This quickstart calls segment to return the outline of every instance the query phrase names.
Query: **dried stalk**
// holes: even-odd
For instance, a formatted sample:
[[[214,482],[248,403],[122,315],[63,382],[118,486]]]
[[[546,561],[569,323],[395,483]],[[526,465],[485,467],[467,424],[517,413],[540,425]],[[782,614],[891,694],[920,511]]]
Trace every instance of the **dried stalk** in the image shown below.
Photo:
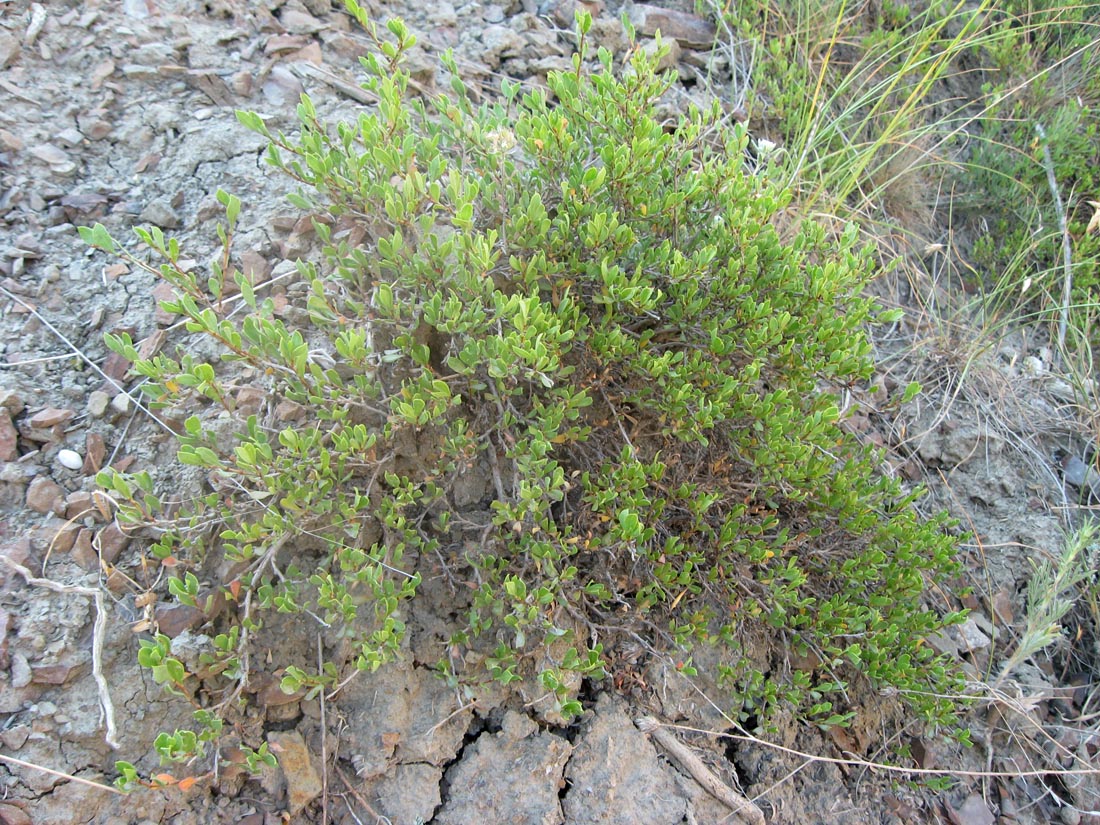
[[[675,735],[654,718],[649,716],[643,716],[635,720],[636,727],[655,741],[711,795],[729,808],[741,820],[752,825],[765,825],[765,818],[760,808],[750,800],[733,790],[719,779],[699,758],[692,750],[678,740]]]

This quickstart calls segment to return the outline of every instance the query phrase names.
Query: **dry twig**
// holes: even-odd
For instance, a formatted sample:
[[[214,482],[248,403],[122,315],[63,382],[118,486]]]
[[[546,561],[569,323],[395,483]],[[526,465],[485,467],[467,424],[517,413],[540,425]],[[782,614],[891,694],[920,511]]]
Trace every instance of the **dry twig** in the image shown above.
[[[48,768],[9,756],[0,754],[0,761],[22,767],[42,772],[52,776],[59,777],[80,784],[119,795],[125,795],[123,791],[107,785]]]
[[[643,716],[635,720],[636,727],[655,741],[712,796],[722,802],[739,818],[750,825],[765,825],[765,818],[760,808],[747,798],[736,792],[724,783],[685,745],[678,740],[674,734],[653,717]]]

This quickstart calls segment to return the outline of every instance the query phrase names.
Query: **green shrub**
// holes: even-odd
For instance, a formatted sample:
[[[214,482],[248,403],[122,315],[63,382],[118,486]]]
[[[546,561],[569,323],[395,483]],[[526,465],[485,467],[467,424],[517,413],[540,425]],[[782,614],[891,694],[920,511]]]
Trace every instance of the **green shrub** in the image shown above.
[[[948,720],[956,679],[923,641],[946,622],[922,604],[927,580],[941,581],[957,569],[943,519],[924,524],[897,482],[879,475],[877,457],[844,432],[834,388],[868,380],[873,366],[863,327],[884,316],[860,291],[874,270],[850,229],[836,238],[808,220],[784,244],[769,221],[788,196],[744,169],[745,131],[727,126],[717,106],[670,123],[657,120],[654,104],[671,83],[639,49],[618,78],[605,51],[594,73],[584,67],[584,16],[574,71],[549,76],[549,94],[504,82],[500,102],[475,108],[451,61],[452,93],[426,102],[409,97],[402,56],[413,40],[395,19],[385,41],[351,1],[379,50],[362,61],[378,105],[349,123],[324,124],[303,96],[297,137],[270,133],[259,115],[241,112],[240,121],[270,139],[269,161],[302,185],[292,201],[314,215],[324,263],[298,265],[308,289],[301,311],[282,311],[232,266],[232,233],[240,204],[225,193],[224,254],[207,284],[178,266],[179,250],[154,230],[139,235],[164,261],[158,270],[181,294],[165,307],[186,317],[188,331],[217,342],[222,356],[207,363],[187,354],[141,359],[125,335],[107,340],[134,362],[152,406],[193,410],[180,437],[179,460],[204,469],[217,489],[168,527],[153,552],[193,568],[225,557],[243,571],[215,585],[233,605],[240,632],[211,652],[213,678],[240,684],[249,677],[249,640],[274,611],[315,616],[355,643],[355,667],[370,671],[399,655],[407,614],[425,578],[443,574],[467,586],[451,643],[485,665],[483,673],[440,669],[457,680],[537,678],[565,718],[578,712],[578,679],[603,677],[610,649],[635,632],[670,653],[706,641],[729,646],[722,675],[738,708],[790,703],[809,720],[836,724],[848,717],[832,704],[853,676],[896,690],[929,722]],[[297,404],[307,418],[291,428],[237,412],[234,395],[245,374],[276,403]],[[146,522],[157,506],[149,480],[103,476],[131,519]],[[284,688],[322,690],[341,678],[338,666],[309,669],[307,656],[287,669]],[[182,579],[172,587],[178,598],[201,600],[201,582]],[[780,663],[792,650],[820,663],[802,673]],[[234,315],[222,298],[234,281],[248,310]],[[84,233],[97,246],[121,252],[101,226]],[[312,570],[293,567],[304,546],[317,551]],[[748,656],[762,644],[778,659],[771,663]],[[227,419],[237,443],[224,443]]]

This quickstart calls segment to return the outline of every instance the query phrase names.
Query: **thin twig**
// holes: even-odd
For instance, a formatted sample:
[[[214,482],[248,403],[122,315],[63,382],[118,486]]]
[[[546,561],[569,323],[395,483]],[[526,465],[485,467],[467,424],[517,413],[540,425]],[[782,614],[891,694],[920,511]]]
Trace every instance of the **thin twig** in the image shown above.
[[[651,716],[642,716],[635,720],[636,727],[655,741],[712,796],[722,802],[739,818],[750,825],[766,825],[763,813],[757,805],[722,782],[700,759],[691,749],[679,741],[672,732]]]
[[[322,689],[319,693],[320,707],[320,725],[322,768],[322,825],[328,825],[329,820],[328,811],[328,792],[329,788],[328,777],[328,758],[326,737],[327,737],[326,702],[325,693]],[[321,637],[319,633],[316,638],[318,674],[323,674],[323,654]]]
[[[366,801],[362,795],[350,782],[338,765],[334,765],[334,769],[347,788],[349,793],[363,806],[370,815],[380,822],[389,822],[389,820],[379,813]]]
[[[708,730],[665,723],[664,727],[712,736],[746,742],[812,761],[830,764],[865,767],[870,769],[893,773],[916,775],[979,778],[1021,778],[1051,776],[1100,775],[1100,768],[1062,769],[1043,769],[1012,771],[979,771],[956,769],[940,769],[907,767],[869,761],[852,756],[842,758],[822,756],[801,751],[764,740],[750,735]]]
[[[104,784],[51,769],[9,756],[0,754],[0,761],[35,770],[57,777],[65,779],[90,787],[116,794],[126,796],[124,792],[118,789]]]
[[[33,307],[5,288],[0,287],[0,292],[24,308],[61,341],[66,345],[83,361],[118,391],[127,395],[137,408],[141,410],[168,433],[175,434],[172,429],[139,400],[132,395],[117,381],[108,375],[54,325]]]
[[[114,710],[102,664],[104,639],[107,623],[107,612],[103,591],[99,589],[70,585],[63,585],[49,579],[36,577],[26,568],[6,556],[0,556],[3,563],[20,574],[28,584],[46,588],[60,593],[81,595],[93,598],[96,608],[96,617],[93,628],[92,672],[98,688],[98,693],[106,728],[105,740],[109,746],[115,749],[119,748]]]
[[[424,734],[424,738],[430,738],[440,728],[452,719],[465,711],[477,707],[477,699],[470,702],[463,704],[450,714],[427,730]]]

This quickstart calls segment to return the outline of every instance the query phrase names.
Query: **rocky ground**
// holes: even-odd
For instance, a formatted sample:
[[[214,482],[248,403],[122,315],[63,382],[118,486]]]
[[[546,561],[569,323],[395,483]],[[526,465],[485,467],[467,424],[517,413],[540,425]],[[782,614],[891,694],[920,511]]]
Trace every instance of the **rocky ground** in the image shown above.
[[[136,663],[137,643],[155,624],[183,658],[199,631],[194,615],[168,598],[141,544],[114,524],[92,478],[104,466],[153,471],[168,499],[189,489],[175,468],[173,439],[137,408],[127,364],[104,348],[102,333],[127,331],[150,352],[178,332],[153,279],[85,247],[75,227],[101,221],[120,239],[135,225],[156,225],[178,236],[197,262],[213,253],[218,187],[242,198],[241,264],[262,279],[288,279],[288,261],[311,252],[309,229],[283,198],[287,183],[264,170],[262,140],[237,125],[235,108],[259,110],[273,129],[292,129],[298,94],[308,90],[322,118],[350,113],[364,104],[354,71],[367,40],[329,0],[61,0],[39,3],[0,2],[0,536],[0,822],[342,823],[599,822],[646,823],[737,822],[736,816],[662,737],[638,729],[641,715],[713,732],[733,730],[717,709],[668,662],[642,656],[629,683],[593,685],[583,697],[588,711],[574,726],[553,726],[521,692],[465,697],[435,677],[419,657],[351,682],[333,702],[289,700],[271,675],[250,686],[249,734],[279,750],[280,766],[253,780],[231,769],[192,785],[120,796],[92,783],[111,783],[116,759],[132,760],[146,774],[158,769],[149,749],[157,733],[190,726],[191,706],[163,692]],[[1002,698],[980,704],[970,721],[977,746],[968,752],[907,734],[889,697],[852,696],[862,711],[852,729],[827,733],[788,725],[764,743],[665,729],[721,785],[739,789],[774,823],[1089,822],[1100,805],[1100,782],[1094,774],[1052,774],[1095,764],[1095,642],[1085,614],[1071,618],[1053,654],[996,682],[999,666],[1021,632],[1031,562],[1058,552],[1067,514],[1079,497],[1055,457],[1069,456],[1069,480],[1086,486],[1069,385],[1057,376],[1043,343],[1018,334],[969,360],[965,332],[916,330],[924,345],[884,339],[883,381],[920,379],[928,391],[900,414],[875,411],[868,398],[854,424],[891,451],[898,471],[931,483],[930,506],[948,506],[975,536],[964,545],[973,596],[939,593],[944,610],[971,607],[971,620],[938,642]],[[573,2],[495,4],[397,1],[374,6],[377,15],[402,15],[418,35],[415,80],[430,91],[440,51],[451,47],[468,79],[494,87],[500,74],[532,83],[569,63]],[[681,73],[673,108],[721,90],[706,79],[732,75],[728,50],[713,48],[716,30],[685,1],[629,10],[643,39],[657,28],[674,43],[666,62]],[[892,752],[895,736],[909,739],[915,767],[956,773],[955,786],[942,794],[914,783],[919,777],[867,766]],[[625,44],[617,4],[592,3],[595,41],[615,51]],[[315,644],[305,631],[271,641],[269,653]]]

